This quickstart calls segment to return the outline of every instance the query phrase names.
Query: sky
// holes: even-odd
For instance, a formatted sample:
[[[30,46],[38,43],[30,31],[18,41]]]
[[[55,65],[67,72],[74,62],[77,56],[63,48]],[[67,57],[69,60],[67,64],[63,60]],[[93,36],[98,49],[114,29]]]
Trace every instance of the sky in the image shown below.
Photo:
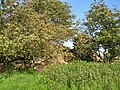
[[[60,1],[67,2],[71,7],[72,5],[71,11],[72,9],[72,13],[76,15],[76,20],[79,19],[83,19],[85,16],[85,12],[86,12],[90,9],[90,5],[95,1],[93,0],[62,0]],[[109,8],[113,8],[113,5],[119,6],[118,7],[120,10],[120,0],[103,0],[105,1],[105,5],[106,3]],[[98,1],[100,0],[96,0]]]
[[[73,7],[71,8],[73,15],[74,13],[76,17],[75,21],[76,20],[80,19],[81,20],[85,18],[85,12],[86,12],[90,9],[90,5],[95,1],[93,0],[61,0],[62,2],[66,2],[71,6]],[[111,9],[113,8],[113,5],[117,6],[118,9],[120,9],[120,0],[104,0],[106,5]],[[67,47],[73,48],[73,43],[70,41],[67,42],[66,43],[65,41],[64,46],[69,46]],[[98,1],[100,0],[96,0]]]

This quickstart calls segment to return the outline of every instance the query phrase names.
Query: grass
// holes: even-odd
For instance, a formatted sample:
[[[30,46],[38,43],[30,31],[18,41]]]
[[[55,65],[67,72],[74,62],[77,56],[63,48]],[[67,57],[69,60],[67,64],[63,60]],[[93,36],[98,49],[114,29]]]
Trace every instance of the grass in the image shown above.
[[[66,64],[68,65],[63,64],[59,65],[60,64],[53,65],[46,69],[44,72],[40,73],[36,71],[32,70],[27,70],[15,71],[7,73],[4,73],[0,75],[0,90],[120,90],[120,62],[116,62],[111,64],[103,63],[95,63],[91,62],[89,63],[81,61],[79,62],[74,62],[71,64]]]

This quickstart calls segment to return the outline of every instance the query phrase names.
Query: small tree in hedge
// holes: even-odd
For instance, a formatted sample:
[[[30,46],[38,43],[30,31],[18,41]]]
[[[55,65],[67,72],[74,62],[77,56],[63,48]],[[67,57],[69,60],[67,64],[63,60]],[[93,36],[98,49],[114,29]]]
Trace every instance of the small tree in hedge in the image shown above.
[[[85,33],[81,33],[77,35],[74,39],[74,47],[73,51],[75,52],[73,52],[75,56],[78,60],[92,61],[93,61],[93,57],[92,59],[93,53],[95,50],[96,45],[95,44],[93,38],[89,35]]]

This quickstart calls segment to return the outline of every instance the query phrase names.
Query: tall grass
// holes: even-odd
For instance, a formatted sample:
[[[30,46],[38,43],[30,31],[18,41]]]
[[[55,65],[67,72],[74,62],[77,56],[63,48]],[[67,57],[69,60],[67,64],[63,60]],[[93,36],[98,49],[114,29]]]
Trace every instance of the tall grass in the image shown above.
[[[120,66],[119,68],[120,62],[116,62],[112,64],[102,63],[92,63],[94,62],[89,63],[80,61],[81,62],[76,62],[69,64],[65,65],[65,64],[58,65],[60,64],[53,65],[46,69],[44,72],[40,73],[37,72],[33,70],[17,71],[9,73],[4,73],[0,75],[0,90],[120,90]]]

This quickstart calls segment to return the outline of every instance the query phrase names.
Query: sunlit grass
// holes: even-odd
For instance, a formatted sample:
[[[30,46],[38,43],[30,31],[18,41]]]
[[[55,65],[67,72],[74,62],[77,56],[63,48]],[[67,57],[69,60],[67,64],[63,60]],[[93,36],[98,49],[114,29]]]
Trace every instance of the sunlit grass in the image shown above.
[[[120,90],[120,85],[119,87],[120,81],[120,66],[119,68],[120,62],[116,62],[112,64],[102,63],[92,63],[94,62],[89,63],[80,61],[81,62],[75,62],[71,64],[66,64],[68,65],[63,64],[59,65],[60,64],[53,65],[51,66],[43,72],[41,73],[37,72],[33,70],[15,71],[14,71],[10,73],[4,73],[0,75],[0,90]]]

